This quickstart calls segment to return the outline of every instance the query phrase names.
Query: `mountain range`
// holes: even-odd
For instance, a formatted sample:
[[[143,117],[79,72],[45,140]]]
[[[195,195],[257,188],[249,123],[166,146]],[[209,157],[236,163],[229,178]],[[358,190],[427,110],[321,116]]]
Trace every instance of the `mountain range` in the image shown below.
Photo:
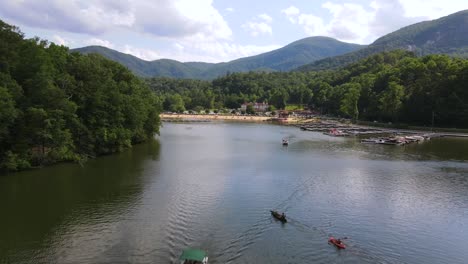
[[[99,46],[90,46],[71,50],[86,54],[91,53],[97,53],[122,64],[129,68],[136,74],[145,77],[152,77],[161,76],[179,78],[212,79],[230,72],[265,71],[288,71],[317,60],[329,57],[343,54],[363,48],[363,45],[353,44],[343,42],[327,37],[311,37],[299,40],[279,49],[253,56],[237,59],[229,62],[217,63],[189,62],[184,63],[173,60],[163,59],[152,61],[146,61],[131,55],[126,54],[107,48]]]
[[[191,79],[213,79],[231,72],[264,71],[286,71],[297,70],[306,71],[331,69],[344,66],[376,53],[398,49],[410,50],[418,55],[437,54],[447,54],[455,56],[468,57],[468,10],[464,10],[445,17],[430,21],[425,21],[408,26],[381,37],[368,46],[342,42],[328,37],[310,37],[296,41],[276,50],[254,56],[247,57],[227,62],[219,63],[187,62],[183,63],[175,60],[163,59],[152,61],[146,61],[133,56],[100,46],[91,46],[70,50],[82,53],[97,53],[126,66],[136,74],[143,77],[167,77]]]

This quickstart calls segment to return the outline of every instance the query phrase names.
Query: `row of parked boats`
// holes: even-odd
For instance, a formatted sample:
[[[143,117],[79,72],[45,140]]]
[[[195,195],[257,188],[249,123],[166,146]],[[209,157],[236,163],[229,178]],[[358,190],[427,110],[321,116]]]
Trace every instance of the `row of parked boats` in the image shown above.
[[[378,137],[362,139],[360,143],[369,144],[374,144],[395,145],[404,145],[416,142],[420,142],[431,139],[431,134],[423,134],[421,135],[414,135],[398,136]],[[323,133],[323,134],[336,137],[342,137],[351,136],[352,134],[335,128],[331,128],[328,132]]]
[[[430,139],[430,136],[417,135],[413,135],[411,136],[400,136],[386,137],[382,137],[363,139],[362,138],[361,143],[368,144],[375,144],[394,145],[405,145],[410,143],[419,142],[425,141]]]

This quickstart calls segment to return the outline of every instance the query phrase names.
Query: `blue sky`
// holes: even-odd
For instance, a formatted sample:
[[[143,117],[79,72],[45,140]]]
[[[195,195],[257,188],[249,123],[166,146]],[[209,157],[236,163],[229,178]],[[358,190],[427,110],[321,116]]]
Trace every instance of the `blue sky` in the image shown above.
[[[330,0],[299,0],[285,1],[261,0],[136,0],[0,0],[0,19],[20,27],[27,37],[35,36],[74,48],[90,45],[101,45],[148,60],[164,58],[186,61],[220,62],[257,54],[278,48],[300,39],[312,36],[329,36],[345,42],[369,44],[379,37],[407,25],[426,20],[435,19],[468,8],[468,2],[464,0],[358,0],[354,1]]]

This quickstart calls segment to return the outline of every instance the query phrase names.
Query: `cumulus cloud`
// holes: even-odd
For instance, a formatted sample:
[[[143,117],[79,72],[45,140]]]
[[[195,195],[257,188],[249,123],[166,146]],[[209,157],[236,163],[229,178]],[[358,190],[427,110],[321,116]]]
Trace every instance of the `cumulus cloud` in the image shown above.
[[[242,57],[253,56],[265,52],[280,48],[280,45],[266,45],[262,46],[258,45],[241,45],[230,42],[222,41],[210,41],[199,40],[195,41],[188,41],[183,43],[184,50],[175,54],[163,54],[181,61],[196,61],[213,62],[228,61]]]
[[[300,14],[300,10],[296,7],[295,6],[291,6],[287,8],[282,10],[281,12],[287,16],[291,23],[295,24],[296,22],[297,24],[297,19],[296,19],[299,14]]]
[[[110,1],[100,0],[88,5],[86,1],[74,0],[76,1],[45,1],[25,0],[21,1],[11,0],[2,0],[0,3],[0,14],[17,22],[33,27],[49,29],[57,29],[65,31],[79,33],[100,34],[115,26],[129,26],[133,25],[135,18],[133,14],[127,11],[128,9],[123,1],[118,1],[110,5]]]
[[[212,5],[212,0],[200,0],[196,1],[184,0],[155,0],[151,1],[141,0],[95,0],[91,1],[85,0],[71,0],[67,1],[55,0],[47,1],[25,0],[20,1],[14,0],[1,0],[0,5],[0,15],[18,23],[33,27],[77,33],[85,33],[91,35],[98,35],[124,28],[130,29],[160,37],[182,37],[200,34],[214,38],[228,38],[232,35],[232,31],[219,13]]]
[[[151,49],[146,49],[134,47],[130,45],[126,45],[120,50],[124,53],[133,55],[144,60],[150,61],[162,58],[160,54],[157,52]]]
[[[114,45],[109,41],[97,38],[90,38],[92,39],[85,40],[84,43],[86,45],[94,45],[101,46],[113,49],[114,47]]]
[[[265,22],[270,24],[270,22],[271,24],[273,20],[272,17],[264,13],[257,16],[259,17],[259,18],[265,21]]]
[[[266,14],[260,14],[251,21],[245,22],[242,26],[245,30],[249,31],[250,35],[254,37],[261,35],[272,35],[273,33],[272,29],[271,24],[273,20],[272,17]]]
[[[233,12],[236,10],[234,8],[230,7],[229,7],[225,9],[227,12]]]
[[[371,3],[371,7],[374,9],[373,20],[369,24],[369,32],[374,36],[381,36],[398,29],[411,24],[425,20],[430,18],[426,16],[416,17],[409,17],[405,16],[405,10],[402,4],[397,0],[376,0]]]
[[[62,37],[58,35],[54,35],[52,38],[52,41],[59,45],[68,46],[71,42]]]
[[[347,3],[341,4],[335,4],[327,1],[326,3],[322,4],[322,8],[327,9],[331,16],[331,19],[326,23],[322,17],[312,14],[303,13],[297,8],[291,5],[289,8],[282,10],[290,22],[301,26],[306,34],[313,36],[323,35],[333,37],[342,40],[362,43],[368,34],[368,25],[372,15],[361,6],[360,5]]]
[[[342,40],[349,41],[357,41],[361,43],[365,42],[365,38],[369,33],[368,26],[372,18],[372,12],[366,10],[362,5],[346,3],[342,4],[334,4],[330,2],[327,2],[322,5],[323,8],[328,9],[332,16],[332,18],[326,26],[327,33],[330,35]]]
[[[330,18],[325,21],[322,14],[303,13],[296,6],[291,6],[281,11],[291,23],[301,26],[305,33],[309,35],[324,35],[336,38],[340,40],[361,43],[367,43],[371,42],[377,38],[411,24],[430,19],[434,19],[466,8],[466,1],[455,0],[449,4],[443,3],[438,0],[416,0],[412,1],[386,0],[375,0],[366,5],[350,3],[342,3],[326,2],[320,6],[329,13]]]
[[[465,0],[452,0],[448,1],[434,0],[413,0],[409,1],[399,1],[403,7],[405,16],[410,17],[429,17],[430,19],[434,19],[454,13],[458,11],[465,10],[468,8],[467,1]]]

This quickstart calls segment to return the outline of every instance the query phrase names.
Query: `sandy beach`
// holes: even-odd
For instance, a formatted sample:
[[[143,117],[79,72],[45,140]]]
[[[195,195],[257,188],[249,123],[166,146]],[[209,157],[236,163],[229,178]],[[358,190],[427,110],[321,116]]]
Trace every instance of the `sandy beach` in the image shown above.
[[[200,114],[196,115],[192,114],[160,114],[161,119],[164,120],[178,119],[183,120],[227,120],[247,122],[259,122],[268,121],[272,119],[272,117],[258,116],[252,116],[230,115],[206,115]],[[288,118],[283,120],[283,122],[288,122],[288,123],[298,121],[294,118]]]

